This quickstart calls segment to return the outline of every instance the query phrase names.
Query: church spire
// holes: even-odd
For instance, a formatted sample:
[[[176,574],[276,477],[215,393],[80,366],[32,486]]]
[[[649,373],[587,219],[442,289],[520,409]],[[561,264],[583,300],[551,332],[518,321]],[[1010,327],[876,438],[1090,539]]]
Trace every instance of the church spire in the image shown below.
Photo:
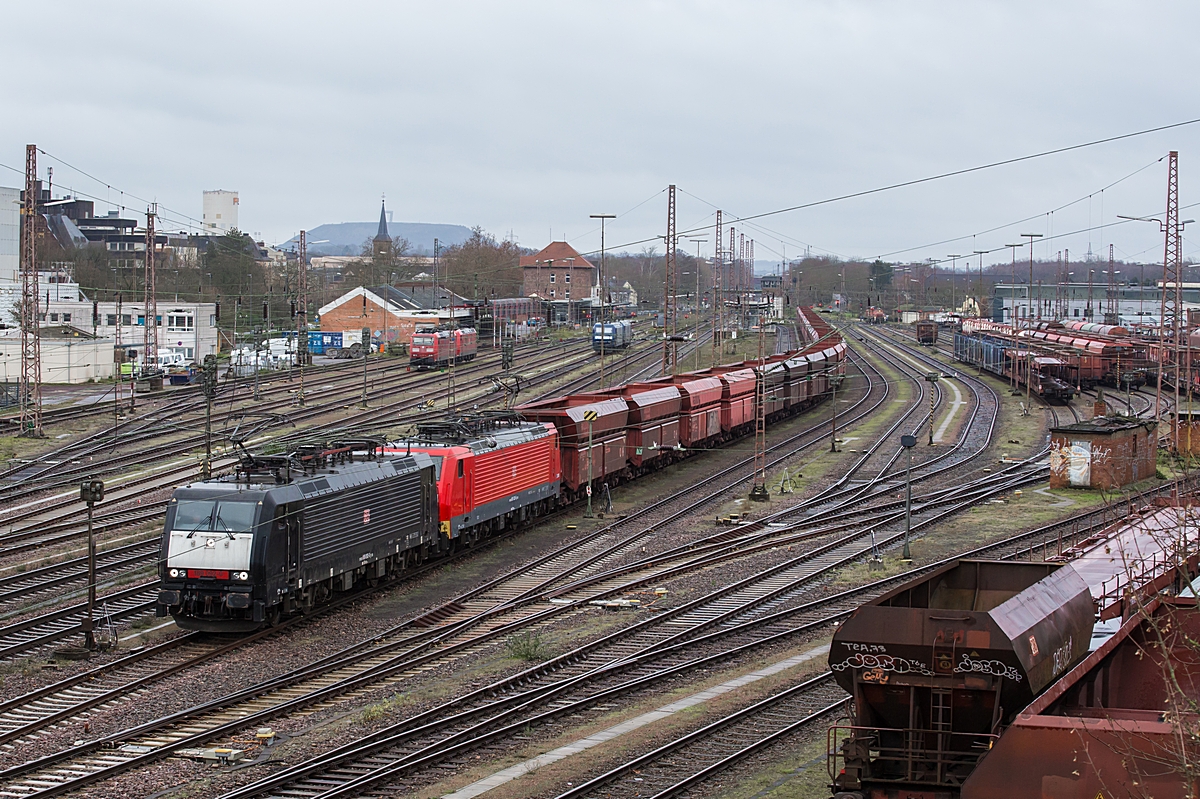
[[[385,201],[381,201],[381,210],[377,234],[372,240],[374,253],[379,254],[386,253],[391,250],[392,242],[388,230]]]

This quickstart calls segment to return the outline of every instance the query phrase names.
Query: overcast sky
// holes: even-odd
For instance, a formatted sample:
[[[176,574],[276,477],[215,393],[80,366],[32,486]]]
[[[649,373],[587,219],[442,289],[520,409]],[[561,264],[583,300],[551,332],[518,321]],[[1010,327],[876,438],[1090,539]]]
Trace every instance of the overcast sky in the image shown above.
[[[621,214],[608,228],[608,246],[637,250],[666,229],[666,185],[678,184],[680,229],[711,225],[715,206],[729,215],[748,215],[1199,117],[1194,40],[1200,28],[1200,4],[1193,2],[834,2],[686,3],[648,2],[221,2],[5,4],[0,44],[8,68],[0,89],[0,165],[21,168],[27,142],[113,186],[112,190],[44,155],[39,164],[55,166],[54,183],[121,204],[121,190],[162,203],[168,227],[178,229],[200,215],[203,188],[240,191],[240,227],[273,243],[326,222],[375,220],[383,192],[396,220],[476,225],[534,248],[564,238],[585,252],[600,245],[590,213]],[[1060,234],[1036,254],[1103,252],[1114,242],[1118,258],[1161,260],[1162,238],[1150,223],[1117,224],[1116,215],[1154,214],[1164,207],[1167,150],[1179,150],[1182,204],[1200,201],[1200,124],[762,219],[751,229],[759,261],[803,252],[913,260],[1002,247],[1025,231]],[[1185,254],[1197,258],[1200,235],[1189,231]],[[0,185],[18,185],[21,176],[0,167]],[[1037,219],[971,238],[972,234],[1029,217]]]

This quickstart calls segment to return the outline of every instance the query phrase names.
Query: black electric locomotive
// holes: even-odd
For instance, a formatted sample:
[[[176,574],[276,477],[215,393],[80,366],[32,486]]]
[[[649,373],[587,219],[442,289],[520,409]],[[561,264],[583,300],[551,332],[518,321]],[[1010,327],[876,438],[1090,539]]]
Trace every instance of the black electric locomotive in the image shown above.
[[[176,489],[167,508],[161,547],[158,616],[172,615],[181,628],[214,631],[250,631],[292,612],[308,609],[358,582],[382,579],[422,560],[445,546],[438,534],[438,513],[435,465],[425,453],[385,455],[382,441],[356,440],[302,448],[286,456],[244,456],[234,475],[195,483]]]

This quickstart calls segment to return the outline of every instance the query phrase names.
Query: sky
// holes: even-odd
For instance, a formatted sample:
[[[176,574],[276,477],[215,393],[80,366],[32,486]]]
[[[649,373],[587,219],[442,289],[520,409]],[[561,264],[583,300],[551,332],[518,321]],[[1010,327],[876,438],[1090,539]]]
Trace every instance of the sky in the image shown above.
[[[605,244],[617,251],[664,245],[668,184],[677,185],[678,230],[698,236],[701,255],[712,255],[714,210],[735,219],[1199,118],[1200,91],[1191,44],[1200,25],[1200,4],[1192,2],[620,2],[253,2],[84,2],[6,4],[0,40],[9,68],[0,89],[0,185],[19,185],[26,143],[39,145],[39,167],[54,166],[54,186],[99,198],[97,213],[120,206],[144,212],[147,200],[157,201],[168,230],[197,225],[205,188],[239,191],[241,228],[271,243],[324,223],[375,220],[383,194],[397,221],[475,225],[533,248],[564,238],[584,252],[600,248],[600,228],[590,214],[611,213]],[[1200,123],[734,224],[754,240],[758,262],[812,254],[908,261],[990,250],[983,263],[1006,262],[1021,233],[1043,233],[1036,257],[1115,253],[1118,260],[1161,261],[1163,240],[1155,224],[1117,219],[1163,213],[1168,150],[1178,150],[1182,218],[1200,217],[1200,153]],[[1187,228],[1184,256],[1200,257],[1200,235]]]

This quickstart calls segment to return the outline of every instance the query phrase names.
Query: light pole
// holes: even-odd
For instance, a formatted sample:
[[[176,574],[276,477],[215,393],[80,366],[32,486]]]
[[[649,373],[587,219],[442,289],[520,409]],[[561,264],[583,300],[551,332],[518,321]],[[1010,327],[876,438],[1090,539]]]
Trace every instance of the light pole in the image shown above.
[[[590,214],[589,218],[601,220],[601,252],[600,267],[598,273],[598,299],[600,307],[599,319],[600,327],[600,387],[603,391],[605,380],[604,370],[605,364],[605,299],[606,289],[605,266],[605,220],[617,218],[615,214]],[[593,322],[593,333],[596,328]],[[589,509],[590,507],[590,493],[589,495]]]
[[[987,251],[974,250],[973,253],[979,256],[979,281],[977,287],[976,304],[977,312],[977,316],[982,316],[982,297],[983,289],[982,272],[983,268],[982,261],[982,257]],[[968,282],[969,284],[969,275]]]
[[[700,269],[701,260],[700,249],[700,245],[708,240],[706,237],[693,236],[687,236],[688,239],[696,243],[697,250],[695,267],[696,289],[694,309],[696,317],[695,322],[695,335],[694,339],[695,343],[694,348],[696,369],[699,369],[699,330],[701,299],[700,288],[701,290]]]
[[[1027,290],[1027,322],[1031,323],[1032,317],[1032,295],[1033,281],[1034,249],[1033,245],[1035,239],[1042,237],[1042,234],[1032,233],[1024,233],[1020,236],[1029,238],[1030,253],[1029,272],[1029,282]]]
[[[1010,321],[1013,344],[1013,351],[1010,369],[1010,385],[1012,390],[1016,391],[1016,381],[1018,368],[1016,360],[1017,348],[1017,312],[1015,272],[1015,253],[1017,248],[1025,246],[1021,243],[1004,245],[1012,249],[1012,269],[1010,289],[1010,297],[1012,301],[1012,305]]]
[[[952,266],[950,279],[951,295],[951,300],[950,307],[952,312],[954,310],[955,298],[955,282],[957,273],[956,268],[956,260],[960,257],[964,257],[960,254],[950,254],[946,256],[952,260]]]
[[[917,442],[916,436],[910,435],[902,435],[901,444],[908,452],[908,462],[906,472],[905,532],[902,559],[911,562],[911,555],[909,542],[911,530],[911,473],[913,450]]]

